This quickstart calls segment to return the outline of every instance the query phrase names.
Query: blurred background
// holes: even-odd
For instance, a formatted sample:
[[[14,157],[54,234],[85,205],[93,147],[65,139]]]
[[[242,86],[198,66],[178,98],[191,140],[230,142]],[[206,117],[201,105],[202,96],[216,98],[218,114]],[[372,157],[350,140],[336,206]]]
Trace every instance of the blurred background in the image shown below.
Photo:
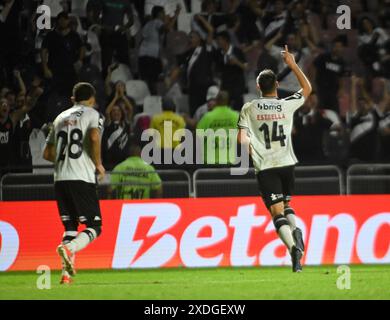
[[[280,52],[286,43],[313,84],[314,92],[295,116],[293,135],[294,148],[300,164],[297,170],[297,194],[325,194],[388,193],[390,189],[390,85],[390,0],[313,1],[307,0],[145,0],[42,0],[1,0],[0,5],[0,154],[1,200],[39,200],[54,199],[51,166],[42,159],[45,138],[52,122],[58,114],[71,106],[72,86],[79,81],[90,81],[97,90],[97,108],[106,119],[102,140],[102,156],[104,165],[110,173],[105,183],[99,187],[101,197],[133,199],[168,197],[244,196],[257,195],[257,187],[252,168],[245,176],[231,176],[228,168],[234,163],[222,157],[210,160],[205,154],[203,164],[187,164],[147,163],[141,158],[142,132],[150,127],[164,135],[164,122],[170,122],[174,132],[180,129],[235,129],[239,111],[243,104],[258,97],[255,80],[260,70],[268,68],[277,72],[280,83],[279,95],[284,98],[299,89],[298,82],[280,58]],[[339,5],[348,5],[351,10],[351,29],[338,30],[336,22],[339,16],[336,12]],[[36,8],[43,4],[51,9],[51,29],[37,29],[42,18]],[[172,153],[178,142],[158,145],[162,153]],[[225,148],[236,148],[235,143],[229,140]]]

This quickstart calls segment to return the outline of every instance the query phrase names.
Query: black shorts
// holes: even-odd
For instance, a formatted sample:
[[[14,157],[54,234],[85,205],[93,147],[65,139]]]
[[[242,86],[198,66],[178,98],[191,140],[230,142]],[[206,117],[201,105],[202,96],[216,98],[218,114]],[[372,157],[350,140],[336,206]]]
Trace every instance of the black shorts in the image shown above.
[[[260,191],[265,205],[269,208],[273,205],[282,201],[290,201],[292,195],[294,190],[294,184],[295,180],[294,171],[294,166],[289,166],[287,167],[274,168],[261,171],[257,174],[257,178]]]
[[[85,182],[76,180],[77,181],[59,181],[55,182],[55,192],[59,213],[63,222],[70,221],[76,223],[76,226],[79,223],[89,226],[102,226],[102,221],[96,186],[95,184]]]

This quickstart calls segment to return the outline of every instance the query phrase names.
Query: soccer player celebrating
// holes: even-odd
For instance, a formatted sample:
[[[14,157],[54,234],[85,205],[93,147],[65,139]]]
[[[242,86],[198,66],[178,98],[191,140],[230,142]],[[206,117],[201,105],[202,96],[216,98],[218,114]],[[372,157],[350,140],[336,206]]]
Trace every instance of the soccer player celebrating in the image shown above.
[[[61,258],[63,269],[62,273],[61,284],[68,284],[72,282],[71,277],[75,275],[74,260],[75,253],[83,249],[91,242],[99,236],[101,232],[102,221],[96,188],[96,182],[95,171],[97,171],[99,180],[103,179],[105,172],[101,159],[100,133],[103,125],[103,120],[98,112],[92,108],[96,105],[95,97],[96,93],[94,87],[88,83],[79,83],[74,86],[72,99],[74,105],[60,114],[55,120],[48,136],[44,154],[45,159],[55,164],[54,181],[57,204],[61,219],[65,229],[62,242],[57,248],[57,252]],[[84,231],[78,233],[78,227],[79,223],[87,225]]]
[[[253,160],[260,190],[264,202],[271,214],[277,233],[290,252],[292,263],[293,272],[302,272],[301,260],[304,249],[304,244],[301,231],[296,225],[295,212],[289,205],[294,186],[294,167],[297,162],[292,145],[291,133],[293,124],[293,113],[304,104],[306,98],[311,94],[312,88],[310,82],[295,61],[294,55],[289,53],[287,45],[285,50],[281,52],[283,59],[295,75],[302,89],[293,95],[284,99],[279,99],[277,93],[278,83],[272,70],[262,70],[257,79],[257,86],[262,95],[260,99],[253,100],[243,106],[238,124],[239,129],[238,141],[246,146]]]

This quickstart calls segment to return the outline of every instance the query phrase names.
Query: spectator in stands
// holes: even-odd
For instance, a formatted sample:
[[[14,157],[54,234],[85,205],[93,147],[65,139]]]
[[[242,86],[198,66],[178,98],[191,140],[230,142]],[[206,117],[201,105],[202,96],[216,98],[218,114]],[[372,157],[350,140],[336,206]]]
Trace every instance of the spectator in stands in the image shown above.
[[[263,17],[262,21],[264,28],[264,33],[266,40],[273,38],[277,33],[284,29],[285,25],[287,21],[287,16],[288,16],[285,3],[283,0],[277,0],[273,2],[273,7],[271,11],[267,11]]]
[[[192,129],[196,128],[197,125],[202,118],[207,112],[212,110],[212,109],[216,104],[216,99],[218,95],[220,89],[216,86],[210,86],[208,89],[206,98],[207,102],[199,107],[198,108],[195,113],[193,118],[186,116],[185,118],[187,126]]]
[[[102,50],[102,67],[105,72],[110,64],[111,66],[114,55],[118,62],[129,65],[129,41],[126,32],[133,24],[133,14],[130,0],[89,0],[87,6],[87,10],[90,16],[97,17],[101,16],[100,26],[101,28],[100,43]]]
[[[151,121],[150,128],[156,130],[158,135],[156,139],[158,145],[162,150],[162,152],[171,152],[175,148],[181,143],[180,139],[172,140],[176,135],[180,135],[180,130],[184,129],[186,125],[183,117],[175,113],[176,107],[172,99],[165,97],[162,102],[162,106],[163,112],[153,116]],[[165,129],[169,130],[166,133]]]
[[[184,76],[188,93],[189,99],[190,115],[193,116],[199,106],[206,102],[206,96],[208,88],[213,84],[213,50],[212,46],[213,36],[213,28],[202,16],[198,15],[198,20],[202,21],[202,23],[208,25],[208,33],[207,42],[204,44],[199,34],[195,31],[190,32],[189,36],[190,40],[190,49],[178,58],[181,68],[184,72]]]
[[[72,91],[73,86],[77,79],[76,68],[80,68],[82,66],[85,53],[85,47],[80,37],[77,32],[71,30],[69,15],[65,12],[61,12],[57,17],[57,24],[54,30],[50,31],[45,37],[43,41],[41,55],[43,72],[46,79],[50,81],[50,87],[61,95],[70,96]]]
[[[12,82],[13,84],[16,80],[17,86],[17,90],[9,88],[10,87],[3,87],[1,90],[1,94],[0,92],[1,97],[6,99],[11,112],[16,108],[16,102],[17,96],[21,95],[24,96],[26,95],[26,87],[20,73],[20,71],[15,69],[13,72],[13,77]]]
[[[374,21],[368,17],[362,17],[359,22],[359,35],[358,42],[359,46],[358,50],[360,58],[366,67],[367,71],[372,75],[378,75],[380,71],[380,50],[383,49],[384,45],[389,38],[389,36],[385,30],[376,26]]]
[[[261,71],[265,69],[269,69],[273,71],[277,75],[279,71],[279,59],[281,58],[277,58],[270,54],[269,50],[266,49],[263,43],[260,43],[260,49],[258,58],[257,63],[257,68],[254,74],[256,78]]]
[[[331,110],[320,110],[318,103],[318,98],[315,92],[312,93],[305,103],[294,116],[294,124],[292,137],[293,139],[294,149],[298,159],[303,164],[317,164],[325,162],[324,143],[325,134],[333,127],[341,124],[336,113],[336,117],[332,122],[327,115],[327,111],[332,112]]]
[[[331,51],[323,53],[317,56],[313,63],[314,68],[313,71],[315,79],[315,83],[319,100],[319,104],[323,107],[329,109],[339,112],[339,105],[338,98],[343,92],[342,78],[346,72],[346,64],[343,56],[345,47],[345,43],[341,37],[337,37],[333,40]]]
[[[389,162],[390,160],[390,102],[385,113],[385,114],[379,123],[380,144],[381,146],[381,160],[385,162]]]
[[[390,29],[390,2],[387,0],[379,0],[378,3],[379,6],[378,6],[377,10],[381,24],[384,27],[382,28]]]
[[[186,1],[182,0],[168,0],[170,1],[164,0],[143,0],[144,6],[142,11],[144,12],[145,20],[147,20],[151,18],[153,7],[158,6],[159,6],[163,7],[167,16],[173,17],[175,14],[175,9],[179,6],[184,6],[183,8],[186,12]]]
[[[226,32],[222,32],[217,35],[217,42],[220,49],[217,55],[217,62],[221,75],[221,90],[229,92],[231,104],[235,110],[241,110],[243,103],[243,95],[246,91],[245,71],[247,70],[248,66],[246,59],[242,51],[231,44],[229,34]]]
[[[0,14],[0,37],[1,41],[0,52],[0,83],[4,83],[11,82],[13,77],[13,70],[20,64],[22,53],[22,36],[20,22],[20,18],[23,6],[23,0],[2,0],[2,6]]]
[[[19,121],[15,127],[14,138],[15,153],[16,157],[15,161],[15,165],[19,167],[18,170],[20,172],[32,172],[32,156],[30,146],[30,136],[33,129],[34,124],[29,113],[26,113],[23,118]],[[31,88],[28,97],[23,90],[18,95],[16,102],[16,106],[15,111],[24,109],[27,103],[32,105],[36,104],[39,98],[43,93],[43,89],[39,87]],[[28,111],[32,110],[30,107]]]
[[[132,144],[129,148],[128,155],[129,157],[124,161],[115,167],[111,174],[111,190],[112,198],[117,199],[139,199],[162,198],[163,192],[161,180],[158,174],[152,165],[147,164],[141,157],[141,149],[137,144]]]
[[[242,50],[245,52],[257,45],[259,40],[261,37],[261,31],[257,25],[258,19],[263,17],[265,13],[258,0],[254,0],[240,1],[234,0],[236,1],[230,1],[231,5],[229,9],[229,22],[234,29],[235,36],[240,44],[242,44]]]
[[[131,128],[130,126],[132,119],[134,105],[130,101],[125,94],[125,88],[123,82],[118,82],[115,88],[115,94],[112,100],[108,106],[105,113],[106,115],[106,121],[102,139],[102,159],[104,167],[108,170],[110,170],[118,164],[126,159],[131,135]]]
[[[384,45],[384,55],[382,56],[380,64],[381,76],[385,77],[386,79],[390,79],[390,40],[388,40]]]
[[[205,140],[204,157],[204,162],[207,164],[233,164],[235,161],[236,147],[237,149],[236,139],[229,134],[229,129],[236,129],[239,117],[239,113],[231,108],[229,105],[229,93],[221,90],[218,94],[215,105],[211,110],[204,115],[197,125],[197,131],[211,129],[215,135],[215,141],[210,145],[207,141],[207,133],[203,136]],[[220,136],[221,130],[218,129],[222,129],[224,136]]]
[[[214,85],[209,87],[207,93],[206,99],[206,103],[198,108],[195,114],[195,119],[199,122],[202,118],[207,112],[212,110],[215,106],[217,102],[217,98],[220,91],[219,87]]]
[[[347,121],[350,131],[350,160],[355,161],[371,161],[375,159],[377,150],[377,118],[375,114],[374,105],[365,92],[363,85],[363,81],[355,76],[353,76],[351,86],[351,104],[350,109],[347,115]]]
[[[147,83],[150,91],[153,95],[157,93],[157,84],[159,77],[163,70],[161,58],[161,36],[165,33],[171,31],[176,21],[181,9],[178,5],[173,18],[166,16],[164,8],[156,5],[152,10],[152,20],[148,21],[142,30],[142,41],[139,49],[138,60],[139,77]]]
[[[38,97],[41,93],[37,93],[37,96],[29,96],[22,107],[12,112],[11,111],[7,100],[3,98],[0,99],[0,168],[0,176],[10,170],[10,167],[14,167],[17,165],[16,152],[17,148],[15,146],[16,141],[15,136],[16,127],[25,116],[35,105]]]
[[[227,16],[217,11],[218,8],[216,0],[203,0],[201,6],[201,16],[212,26],[214,30],[217,30],[220,26],[225,25],[227,20]],[[202,39],[206,40],[208,36],[208,32],[207,27],[201,20],[199,20],[198,16],[194,16],[194,18],[191,23],[191,29],[199,33]]]
[[[383,89],[383,94],[378,104],[374,107],[375,109],[374,116],[375,114],[378,122],[379,146],[379,159],[382,161],[390,161],[390,84],[389,80],[382,79]],[[374,105],[374,102],[370,102],[370,103]]]

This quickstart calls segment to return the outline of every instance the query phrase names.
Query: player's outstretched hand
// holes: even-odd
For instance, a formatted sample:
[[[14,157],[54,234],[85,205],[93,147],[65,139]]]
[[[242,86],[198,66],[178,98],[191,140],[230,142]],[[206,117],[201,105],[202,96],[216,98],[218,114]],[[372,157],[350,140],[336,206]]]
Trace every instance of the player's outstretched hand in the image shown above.
[[[293,54],[289,52],[288,47],[289,46],[285,45],[285,50],[281,51],[282,56],[284,60],[284,61],[290,68],[296,65],[295,58]]]
[[[105,167],[104,169],[103,165],[100,165],[96,167],[96,168],[98,175],[98,180],[99,182],[103,181],[103,180],[105,176]]]

